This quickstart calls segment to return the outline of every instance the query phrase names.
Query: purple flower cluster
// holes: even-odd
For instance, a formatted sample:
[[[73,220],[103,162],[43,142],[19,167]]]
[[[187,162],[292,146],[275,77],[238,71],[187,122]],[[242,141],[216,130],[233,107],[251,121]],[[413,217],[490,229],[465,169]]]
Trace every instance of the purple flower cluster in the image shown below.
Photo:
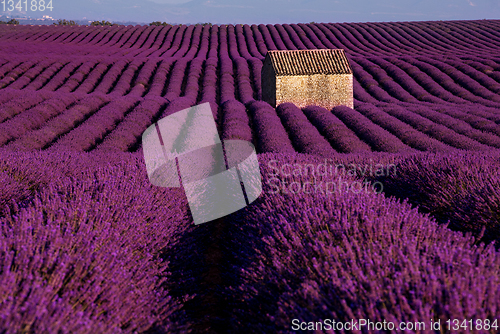
[[[250,121],[246,109],[245,105],[238,101],[234,100],[227,101],[221,106],[223,118],[222,133],[222,139],[225,140],[234,139],[243,140],[247,141],[252,142],[253,137],[252,130],[250,126]]]
[[[0,105],[3,107],[5,103],[15,99],[21,96],[34,95],[25,91],[20,91],[15,89],[9,88],[4,88],[6,89],[2,89],[2,93],[0,96]]]
[[[418,157],[410,157],[397,164],[398,175],[383,176],[378,178],[384,184],[386,196],[393,196],[408,200],[411,204],[418,205],[421,211],[432,214],[440,223],[450,223],[450,228],[464,232],[472,232],[476,237],[488,242],[495,240],[498,247],[500,240],[500,229],[498,217],[500,213],[500,195],[498,191],[500,166],[498,152],[493,152],[479,154],[472,152],[456,152],[448,155],[436,154],[430,154]]]
[[[286,160],[280,154],[266,154],[260,156],[265,185],[262,196],[254,206],[228,218],[228,229],[221,240],[230,262],[228,266],[236,276],[236,284],[227,288],[225,294],[231,306],[229,330],[241,332],[257,331],[262,332],[289,333],[294,318],[307,323],[331,319],[340,322],[349,322],[353,319],[369,319],[373,322],[383,321],[392,322],[397,326],[400,322],[438,320],[442,323],[448,319],[471,316],[483,319],[496,319],[500,302],[496,296],[500,291],[500,255],[492,245],[476,245],[474,238],[451,231],[405,203],[374,194],[339,193],[335,195],[273,192],[274,183],[269,187],[269,179],[286,164],[306,165],[320,163],[321,159],[301,156],[289,156]],[[286,180],[303,185],[307,182],[327,182],[336,178],[331,176],[291,175]],[[421,177],[424,173],[412,171],[413,178]],[[414,188],[410,180],[402,189]],[[369,332],[366,328],[356,331],[360,333]],[[316,328],[319,333],[326,328]],[[462,295],[468,295],[466,302]]]
[[[302,153],[312,154],[329,157],[336,152],[329,143],[310,122],[301,110],[301,109],[291,103],[283,103],[276,107],[276,111],[289,135],[290,138],[297,152]]]
[[[395,153],[398,152],[409,152],[414,151],[412,148],[406,145],[398,138],[386,130],[374,123],[357,111],[345,106],[339,106],[332,109],[332,113],[349,127],[353,131],[355,132],[357,136],[372,147],[374,151],[391,152]]]
[[[500,91],[499,20],[428,22],[135,26],[90,27],[80,26],[0,26],[0,333],[246,333],[287,333],[294,330],[292,319],[313,323],[324,318],[345,322],[361,318],[373,321],[445,321],[449,319],[497,319],[500,307],[500,225],[500,152]],[[194,226],[183,190],[157,187],[149,183],[141,146],[142,132],[160,119],[203,102],[209,102],[221,138],[251,141],[257,149],[263,188],[262,196],[244,209],[207,224]],[[353,70],[354,109],[341,105],[329,110],[313,105],[301,109],[288,102],[274,108],[262,100],[261,71],[267,50],[298,50],[344,48]],[[315,328],[317,332],[348,332],[337,329]]]
[[[318,129],[322,136],[327,139],[333,148],[339,152],[344,153],[352,153],[371,152],[370,146],[358,138],[355,133],[351,130],[341,121],[329,111],[324,108],[316,106],[308,106],[302,110],[311,123]]]
[[[491,148],[463,135],[457,133],[446,126],[436,123],[413,112],[412,112],[401,106],[389,104],[384,104],[380,103],[379,106],[385,112],[412,126],[419,131],[444,143],[457,148],[468,150],[480,150],[478,151],[490,150]]]
[[[152,187],[147,178],[145,168],[137,156],[117,156],[114,162],[108,154],[78,155],[63,152],[22,154],[2,151],[2,171],[0,179],[8,183],[5,188],[14,193],[13,200],[31,194],[30,200],[21,205],[12,201],[6,216],[0,216],[0,275],[2,302],[0,306],[0,328],[7,333],[21,332],[27,328],[34,332],[109,333],[123,333],[142,332],[152,328],[167,332],[182,332],[187,330],[188,322],[180,309],[181,303],[189,298],[182,296],[179,301],[164,288],[172,271],[162,257],[174,247],[177,239],[192,228],[186,212],[187,202],[179,191]],[[40,175],[37,188],[27,188],[33,181],[19,178],[24,174],[30,176]],[[172,207],[172,203],[184,204]]]
[[[134,97],[120,97],[114,99],[78,126],[57,140],[49,149],[50,151],[67,150],[87,151],[93,148],[103,140],[106,135],[116,128],[116,124],[124,119],[125,115],[132,111],[139,101]]]
[[[443,151],[445,152],[453,150],[453,148],[435,139],[430,137],[404,122],[393,116],[370,104],[364,104],[356,106],[356,111],[358,111],[368,118],[374,123],[380,126],[398,137],[402,142],[411,147],[421,151]]]
[[[160,97],[148,97],[143,100],[129,113],[125,117],[111,133],[104,138],[103,142],[96,147],[96,151],[103,150],[117,150],[125,152],[133,150],[133,147],[136,147],[144,131],[149,127],[162,111],[167,101]]]
[[[258,148],[259,152],[276,152],[291,153],[295,152],[289,137],[274,108],[271,107],[268,103],[261,101],[255,101],[250,103],[248,107],[253,123],[253,128],[256,136],[257,136]]]
[[[38,150],[48,146],[64,134],[74,129],[75,127],[110,101],[109,97],[103,96],[95,96],[91,95],[76,102],[75,105],[62,112],[45,123],[40,127],[25,133],[21,136],[9,143],[6,147],[11,149],[22,150]]]
[[[23,135],[32,129],[40,127],[48,120],[64,111],[71,104],[77,101],[79,99],[74,95],[68,95],[58,95],[42,102],[36,106],[22,112],[16,116],[0,124],[0,146],[4,145],[8,142]]]
[[[428,119],[438,124],[443,125],[459,134],[466,136],[483,144],[498,148],[500,148],[500,137],[489,133],[485,133],[482,131],[474,128],[468,123],[445,114],[443,114],[443,110],[450,109],[454,110],[454,108],[441,107],[440,112],[432,110],[431,108],[423,105],[408,105],[407,109]]]

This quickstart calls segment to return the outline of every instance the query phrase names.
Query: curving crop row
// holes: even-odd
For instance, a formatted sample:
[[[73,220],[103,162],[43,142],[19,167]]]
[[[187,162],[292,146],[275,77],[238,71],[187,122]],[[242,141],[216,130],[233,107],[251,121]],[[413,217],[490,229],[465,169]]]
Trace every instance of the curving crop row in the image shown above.
[[[149,182],[142,162],[137,157],[121,155],[111,156],[106,152],[90,156],[66,152],[27,154],[2,152],[1,160],[7,169],[20,176],[40,175],[40,179],[33,184],[35,191],[29,191],[30,184],[14,183],[18,194],[32,197],[23,207],[14,203],[5,217],[0,217],[0,264],[3,269],[0,279],[0,293],[5,299],[0,308],[2,330],[15,333],[28,328],[36,332],[71,332],[116,333],[123,332],[125,323],[128,331],[142,333],[152,328],[167,332],[187,332],[190,324],[181,306],[193,297],[183,295],[176,299],[175,293],[165,287],[172,280],[171,275],[182,269],[172,267],[161,257],[174,252],[177,240],[194,228],[188,216],[186,199],[176,190],[153,189]],[[185,263],[187,258],[180,257]]]
[[[443,152],[448,152],[454,149],[453,148],[417,130],[413,127],[395,117],[384,112],[375,106],[370,104],[364,104],[356,106],[356,111],[358,111],[373,122],[396,136],[405,144],[420,151]]]
[[[443,125],[456,132],[483,144],[495,147],[500,148],[500,137],[497,136],[490,133],[484,133],[483,131],[475,129],[465,122],[454,118],[448,115],[435,111],[428,107],[421,105],[416,106],[414,105],[407,105],[406,108],[410,111],[420,115],[438,124]],[[450,109],[454,109],[452,106]]]
[[[25,133],[9,143],[6,147],[11,149],[20,150],[39,150],[45,148],[64,134],[69,132],[82,122],[108,103],[110,99],[104,95],[98,96],[94,95],[83,98],[73,106],[54,117],[49,120],[42,126]]]
[[[396,105],[391,105],[380,102],[379,106],[385,112],[412,126],[419,131],[432,137],[446,144],[460,149],[486,151],[492,149],[487,146],[480,143],[463,135],[459,134],[443,125],[430,121],[430,120],[412,112],[403,107]]]
[[[57,140],[49,149],[50,151],[67,150],[86,151],[91,149],[102,141],[106,135],[116,128],[117,123],[123,120],[125,116],[137,105],[138,99],[134,97],[118,97],[95,113],[84,122],[62,137]]]
[[[3,93],[0,101],[4,100],[2,101],[6,103],[0,104],[0,123],[2,123],[31,108],[54,96],[54,92],[48,92],[44,91],[38,92],[34,94],[31,92],[18,92],[17,94],[9,90],[4,96]]]
[[[283,103],[277,106],[276,111],[282,122],[297,152],[325,156],[330,156],[336,152],[329,143],[311,123],[300,109],[292,103]]]
[[[413,61],[409,57],[399,58],[401,59],[393,58],[388,59],[388,61],[395,65],[398,68],[406,72],[415,82],[426,90],[426,91],[442,100],[449,102],[456,103],[467,103],[468,101],[463,98],[454,95],[449,91],[445,89],[435,81],[433,77],[427,73],[433,70],[429,67],[418,67],[410,63]]]
[[[104,60],[97,65],[91,72],[87,74],[84,80],[78,87],[74,92],[79,93],[87,94],[93,92],[99,86],[103,79],[106,75],[113,65],[113,60]]]
[[[319,131],[323,137],[327,139],[332,147],[339,152],[344,153],[351,153],[372,152],[370,146],[358,138],[358,136],[333,114],[331,112],[324,108],[316,106],[309,106],[302,109],[303,112],[309,120]]]
[[[248,107],[253,123],[253,127],[257,140],[257,147],[259,152],[274,152],[291,153],[295,152],[289,137],[278,116],[275,109],[271,107],[268,103],[261,101],[255,101],[250,103]]]
[[[346,106],[338,106],[332,109],[332,113],[348,126],[351,130],[355,132],[357,136],[372,147],[374,151],[389,152],[412,152],[414,150],[405,144],[398,138],[386,130],[372,122],[360,113]]]
[[[93,61],[88,61],[79,66],[73,74],[68,78],[64,84],[57,89],[57,92],[68,93],[73,91],[81,85],[82,81],[86,78],[88,73],[92,71],[98,64],[99,62],[95,60],[91,60]]]
[[[388,60],[378,57],[376,58],[370,58],[369,61],[379,66],[393,79],[405,90],[417,99],[417,100],[427,102],[440,104],[444,102],[443,101],[431,95],[409,76],[405,71],[398,67],[394,65]]]
[[[384,90],[380,87],[378,82],[374,79],[372,75],[366,71],[363,67],[357,64],[357,59],[352,59],[350,62],[356,81],[369,93],[378,101],[391,102],[398,102],[398,100],[390,95]]]
[[[33,67],[25,71],[21,76],[8,74],[11,78],[15,80],[15,81],[3,87],[8,87],[12,89],[22,89],[27,86],[30,82],[40,75],[43,71],[53,64],[53,60],[45,60],[38,63]],[[1,82],[5,80],[1,80]]]
[[[358,65],[362,66],[363,70],[370,74],[378,83],[385,91],[397,99],[401,101],[408,102],[418,102],[418,100],[410,94],[391,78],[390,78],[384,70],[367,59],[365,58],[358,58],[355,60]],[[361,80],[365,77],[364,76],[360,76]]]
[[[74,95],[67,94],[63,95],[57,95],[44,101],[32,108],[25,110],[8,120],[0,124],[0,146],[4,145],[8,142],[21,136],[31,130],[40,127],[51,118],[59,114],[68,108],[67,107],[77,101],[79,99]]]
[[[129,113],[125,117],[111,133],[105,137],[103,141],[94,149],[97,151],[105,150],[114,151],[118,150],[124,152],[132,151],[141,137],[143,132],[149,127],[162,111],[165,106],[167,101],[160,97],[150,97],[143,100]]]
[[[489,116],[489,114],[481,116],[476,115],[468,111],[460,111],[455,108],[437,107],[433,107],[433,109],[440,113],[448,115],[455,119],[459,119],[466,122],[476,129],[480,130],[484,132],[489,132],[494,134],[500,137],[500,129],[499,125],[485,116]],[[496,118],[500,119],[500,115]]]
[[[234,100],[229,100],[222,104],[221,107],[223,117],[222,132],[221,140],[226,140],[234,139],[239,140],[243,140],[251,142],[253,141],[253,137],[252,130],[250,126],[250,120],[247,113],[245,105],[238,101]]]

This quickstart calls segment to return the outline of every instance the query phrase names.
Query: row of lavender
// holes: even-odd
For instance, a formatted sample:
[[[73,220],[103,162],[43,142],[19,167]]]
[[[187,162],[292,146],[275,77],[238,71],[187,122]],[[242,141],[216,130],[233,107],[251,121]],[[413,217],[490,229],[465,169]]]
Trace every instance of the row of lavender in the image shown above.
[[[452,105],[433,104],[391,103],[381,102],[374,104],[355,101],[355,109],[340,106],[329,111],[323,108],[311,106],[301,110],[292,104],[283,104],[274,109],[264,101],[254,101],[245,105],[233,98],[226,101],[220,107],[208,97],[204,102],[210,102],[220,133],[224,139],[240,139],[252,141],[260,152],[297,152],[329,156],[336,152],[347,153],[377,151],[385,152],[440,151],[468,150],[485,151],[500,148],[500,132],[498,125],[500,118],[494,109],[483,111],[475,105],[464,106],[460,109]],[[5,89],[1,99],[10,100],[0,106],[0,145],[11,149],[32,150],[44,149],[57,150],[62,148],[80,151],[102,150],[135,151],[139,149],[142,132],[154,122],[175,112],[193,106],[195,99],[186,97],[174,98],[171,102],[161,97],[148,96],[144,98],[129,96],[113,98],[109,95],[95,94],[85,95],[63,94],[41,91],[27,96],[27,92]]]
[[[259,155],[263,184],[263,195],[250,207],[226,217],[224,221],[195,227],[189,217],[186,200],[180,191],[151,186],[140,154],[114,153],[80,153],[72,151],[19,153],[1,149],[0,177],[2,182],[0,221],[1,294],[4,298],[0,308],[0,328],[8,334],[28,329],[37,332],[108,333],[185,332],[210,329],[219,332],[290,332],[292,318],[307,322],[328,319],[347,322],[351,319],[368,319],[372,321],[415,322],[467,318],[481,324],[481,333],[497,333],[500,284],[500,254],[492,245],[478,244],[482,233],[489,240],[498,240],[498,220],[491,214],[499,209],[498,180],[498,154],[463,153],[414,155],[409,157],[387,154],[354,155],[327,160],[314,156],[278,153]],[[397,197],[406,195],[397,192],[413,189],[410,203],[421,205],[441,221],[454,209],[451,228],[473,233],[475,237],[451,231],[405,203],[379,195],[361,185],[367,182],[380,181]],[[372,164],[394,165],[398,172],[374,176],[357,172]],[[327,173],[301,167],[324,164],[331,166],[355,164],[357,173],[349,175],[345,170],[327,168]],[[291,106],[282,106],[279,114],[300,120]],[[442,200],[451,194],[457,202],[449,203]],[[301,173],[291,173],[290,166],[300,169]],[[470,220],[471,211],[481,220]],[[421,333],[434,333],[428,326]],[[210,259],[218,255],[217,263]]]
[[[269,106],[251,108],[260,97],[260,74],[261,62],[258,58],[243,59],[237,51],[243,49],[244,40],[224,25],[219,31],[196,25],[197,35],[203,37],[200,44],[182,44],[180,55],[189,55],[187,59],[173,56],[164,61],[134,59],[130,62],[121,59],[113,64],[89,60],[77,66],[73,63],[66,67],[60,61],[49,67],[38,78],[32,79],[42,67],[33,62],[6,62],[2,67],[5,87],[16,89],[23,88],[30,91],[39,89],[46,78],[44,89],[29,102],[25,96],[15,98],[15,91],[8,90],[0,110],[5,131],[2,145],[8,143],[13,147],[30,149],[47,147],[62,135],[72,131],[56,147],[68,145],[79,150],[92,150],[105,138],[105,147],[112,148],[117,145],[121,150],[136,149],[140,132],[155,119],[196,103],[211,102],[217,119],[217,102],[225,115],[224,103],[238,100],[246,105],[249,115]],[[355,112],[351,117],[347,111],[338,111],[344,123],[375,150],[394,152],[415,148],[421,150],[447,150],[448,146],[435,144],[435,138],[455,148],[483,150],[489,147],[498,147],[498,132],[496,128],[499,84],[487,74],[495,63],[491,61],[482,68],[476,64],[467,65],[454,58],[443,61],[430,58],[352,58],[355,77],[355,98],[376,106],[380,101],[393,103],[412,102],[403,106],[417,115],[402,110],[395,114],[394,108],[386,108],[383,122],[380,117],[370,116],[373,124]],[[261,152],[276,151],[271,145],[272,137],[265,138],[257,128],[270,127],[254,121],[250,126],[254,133],[254,142],[261,141]],[[78,85],[79,80],[84,80],[67,102],[58,103],[59,97],[42,103],[44,91],[67,93]],[[90,118],[81,129],[72,130],[72,125],[77,126],[101,108],[104,98],[99,95],[112,92],[108,98],[116,98],[128,92],[127,96],[111,104]],[[294,136],[291,123],[282,118],[286,131],[278,131],[286,142],[286,132]],[[293,144],[298,152],[309,152],[304,143]],[[441,105],[437,111],[445,116],[429,110],[430,106],[422,101]],[[337,135],[335,140],[330,140],[331,147],[342,147],[341,139]],[[84,94],[92,91],[93,98],[75,102]],[[277,27],[270,34],[277,37],[283,27]],[[455,103],[470,103],[470,106],[461,106],[458,112]],[[316,139],[310,139],[308,145],[323,138],[316,133]],[[340,152],[351,152],[356,149],[343,147]],[[18,76],[27,68],[30,76]],[[39,129],[50,118],[51,124]],[[220,36],[221,44],[216,43],[217,32]],[[290,39],[285,39],[278,45],[283,46]],[[484,104],[480,108],[470,102]],[[49,113],[44,110],[48,103],[50,107]],[[403,132],[403,128],[410,131],[411,135]],[[353,122],[352,116],[362,120]],[[332,137],[323,131],[322,136]],[[139,106],[144,96],[146,101]],[[94,66],[95,70],[85,73]]]
[[[263,57],[268,50],[281,49],[307,49],[316,47],[345,48],[355,55],[366,56],[375,54],[385,56],[406,54],[410,52],[422,55],[456,54],[475,55],[479,49],[482,53],[495,53],[500,37],[498,30],[499,23],[493,19],[486,21],[450,22],[363,23],[339,24],[326,23],[267,25],[224,25],[154,26],[78,27],[40,27],[36,30],[24,26],[14,30],[10,27],[1,27],[2,40],[32,41],[48,43],[62,43],[70,45],[79,45],[106,46],[108,55],[122,56],[126,52],[136,56],[164,55],[172,50],[177,53],[181,52],[179,45],[200,43],[201,31],[215,31],[220,28],[227,28],[230,34],[236,34],[241,41],[239,48],[240,56]]]
[[[223,42],[215,52],[217,45],[209,45],[208,41],[200,46],[197,56],[190,60],[183,58],[171,58],[167,60],[141,59],[112,61],[108,59],[88,61],[84,60],[71,62],[58,61],[54,63],[44,61],[37,64],[31,61],[18,60],[5,63],[0,69],[0,87],[33,91],[43,90],[64,93],[72,92],[85,94],[94,93],[108,94],[112,96],[134,96],[138,97],[161,96],[171,101],[179,97],[186,97],[196,103],[209,101],[214,103],[221,104],[228,100],[236,99],[246,104],[261,98],[261,89],[260,74],[263,62],[256,58],[246,59],[232,55],[230,45]],[[351,63],[355,76],[354,87],[355,97],[361,101],[369,103],[384,102],[400,102],[449,104],[478,103],[484,109],[489,107],[496,108],[500,107],[500,79],[492,66],[472,64],[468,65],[456,58],[443,61],[436,59],[403,57],[399,58],[352,58]],[[209,58],[203,60],[207,54]]]
[[[299,319],[296,325],[319,332],[358,333],[372,333],[368,328],[316,327],[318,322],[331,319],[338,323],[352,323],[353,319],[363,319],[388,324],[379,333],[396,333],[401,322],[425,322],[425,328],[418,329],[419,333],[434,333],[429,321],[445,324],[448,319],[469,317],[476,327],[471,332],[496,333],[499,325],[498,315],[500,284],[499,276],[500,254],[492,245],[479,244],[476,238],[451,231],[405,203],[364,191],[361,186],[353,190],[353,179],[345,174],[321,174],[292,173],[283,166],[320,166],[324,159],[290,155],[285,160],[281,154],[268,154],[260,157],[265,183],[264,194],[253,207],[230,217],[221,238],[213,241],[222,244],[222,252],[226,255],[227,287],[214,288],[232,309],[225,313],[228,331],[289,333],[295,319]],[[412,194],[412,204],[422,203],[433,213],[441,213],[439,219],[445,222],[446,215],[460,207],[452,219],[453,228],[480,236],[483,228],[488,229],[489,239],[499,240],[499,222],[492,212],[499,213],[498,174],[499,168],[498,155],[457,154],[431,155],[402,158],[392,155],[366,155],[356,158],[352,156],[327,161],[332,165],[353,163],[360,169],[375,162],[385,165],[397,163],[397,177],[389,172],[379,179],[390,184],[391,191],[406,191]],[[445,198],[456,198],[456,202],[446,203]],[[457,173],[448,173],[455,167]]]
[[[19,60],[9,62],[0,67],[0,87],[4,88],[83,93],[100,93],[118,96],[163,96],[170,101],[183,95],[196,102],[207,101],[221,104],[226,101],[235,98],[246,104],[261,97],[260,79],[261,61],[255,58],[247,59],[228,56],[226,43],[220,44],[220,52],[217,59],[214,44],[209,47],[208,42],[200,46],[199,54],[195,59],[171,58],[165,61],[137,59],[131,61],[119,60],[113,63],[109,60],[95,61],[55,62],[45,61],[35,64],[31,61],[24,62]],[[487,107],[498,107],[500,103],[499,93],[500,89],[499,79],[492,66],[468,65],[456,58],[442,61],[436,59],[404,57],[405,58],[352,58],[351,62],[355,77],[355,97],[364,102],[373,103],[377,101],[392,102],[427,102],[443,104],[450,103],[478,103]],[[202,60],[207,52],[210,58]]]
[[[499,67],[496,53],[486,46],[473,55],[462,55],[463,59],[457,57],[458,51],[444,59],[426,56],[414,58],[406,55],[418,53],[407,48],[401,57],[372,57],[376,52],[369,54],[370,58],[359,58],[355,45],[365,48],[366,41],[355,34],[337,34],[333,27],[345,25],[326,24],[320,25],[305,25],[231,26],[185,26],[165,28],[165,43],[149,47],[147,41],[157,40],[158,27],[135,27],[135,32],[128,31],[124,36],[113,34],[126,28],[114,27],[100,31],[86,30],[87,37],[76,38],[73,26],[67,33],[41,30],[26,41],[37,41],[41,38],[50,42],[66,36],[58,45],[68,53],[73,53],[78,45],[104,46],[102,50],[121,50],[119,54],[109,54],[96,59],[86,57],[75,61],[69,61],[64,57],[51,63],[44,48],[44,58],[38,62],[32,51],[28,57],[19,57],[15,60],[6,52],[0,67],[0,87],[5,88],[89,93],[93,92],[120,95],[128,94],[136,96],[161,95],[169,100],[186,95],[192,100],[198,91],[198,101],[209,101],[221,104],[233,97],[246,104],[261,96],[260,77],[261,62],[266,50],[281,49],[346,48],[353,56],[351,60],[355,76],[355,91],[358,99],[365,102],[382,101],[388,102],[399,101],[411,102],[426,101],[436,103],[450,102],[455,103],[472,102],[491,107],[499,107]],[[110,46],[96,37],[103,34],[115,42],[122,41],[118,46]],[[218,90],[213,93],[213,82],[218,74]],[[485,23],[485,37],[490,35],[488,26],[495,21]],[[24,34],[34,33],[25,31],[13,37],[23,40]],[[64,43],[65,38],[75,37],[75,43]],[[256,33],[264,28],[268,33]],[[354,30],[346,24],[343,29]],[[437,39],[432,46],[440,46]],[[90,48],[84,48],[87,57]],[[492,45],[498,44],[492,37]],[[8,43],[16,43],[7,39]]]
[[[155,329],[160,332],[179,333],[186,332],[189,323],[181,306],[192,297],[188,295],[176,296],[166,288],[167,281],[174,271],[166,260],[166,253],[172,261],[177,256],[185,262],[190,251],[187,247],[184,254],[171,252],[183,235],[194,228],[187,212],[187,202],[182,191],[155,187],[149,183],[142,159],[130,155],[88,154],[62,151],[51,153],[32,152],[23,154],[1,149],[0,176],[3,185],[0,194],[0,296],[0,331],[4,333],[135,333]]]
[[[155,63],[149,62],[145,64],[118,62],[128,70],[117,79],[120,70],[113,66],[108,73],[111,78],[101,81],[91,100],[108,100],[120,96],[133,79],[133,73],[141,65],[143,70],[137,76],[130,94],[118,100],[99,113],[108,119],[109,126],[95,119],[101,117],[96,115],[89,122],[102,129],[93,131],[76,130],[69,138],[87,137],[91,144],[75,144],[78,149],[90,150],[117,127],[119,132],[106,139],[108,147],[118,146],[121,150],[136,149],[140,134],[154,119],[198,103],[211,102],[217,119],[218,102],[242,100],[248,107],[248,113],[252,114],[251,105],[258,94],[253,94],[251,77],[258,77],[261,62],[251,58],[252,72],[245,66],[246,62],[241,58],[235,59],[236,67],[231,67],[232,58],[225,56],[220,59],[221,66],[217,74],[217,59],[211,56],[205,63],[209,65],[203,70],[201,58],[188,62],[184,60],[164,62],[155,70]],[[389,60],[357,59],[368,71],[360,70],[360,66],[353,61],[354,73],[363,73],[360,82],[367,87],[366,91],[359,89],[360,85],[355,86],[355,97],[376,106],[391,102],[417,114],[397,117],[386,117],[384,122],[371,120],[403,140],[401,121],[419,131],[411,130],[419,137],[424,138],[424,143],[414,143],[409,146],[422,150],[442,150],[427,142],[426,134],[456,148],[484,150],[485,146],[498,147],[498,134],[497,124],[500,119],[494,106],[498,97],[493,91],[498,91],[498,85],[494,82],[482,81],[490,90],[481,94],[489,100],[474,95],[454,82],[451,77],[462,81],[462,85],[481,93],[478,82],[456,72],[449,71],[450,76],[441,73],[443,84],[455,89],[455,94],[464,96],[465,100],[439,88],[438,84],[422,75],[414,76],[425,88],[443,99],[438,100],[422,93],[422,89],[395,67],[391,67]],[[84,84],[73,94],[41,90],[33,94],[31,89],[22,90],[4,89],[0,103],[1,125],[4,129],[2,145],[18,140],[13,146],[31,149],[44,148],[85,120],[102,106],[86,99],[78,102],[88,90],[79,90],[94,84]],[[354,128],[352,124],[348,126],[378,151],[399,151],[373,142],[378,139],[365,138],[360,127]],[[140,92],[145,92],[149,72],[162,73],[152,81],[148,92],[143,99]],[[395,84],[386,73],[391,73],[407,90],[397,89],[391,90]],[[402,95],[400,100],[393,98],[376,83],[374,76],[395,96]],[[112,86],[117,89],[107,97],[100,96]],[[374,62],[381,63],[388,72],[371,66]],[[45,129],[39,129],[49,118],[52,123]],[[126,109],[121,100],[135,102]],[[199,50],[208,53],[208,46],[206,42]],[[96,81],[99,76],[93,73],[86,77]],[[415,102],[410,93],[426,102]],[[40,139],[38,134],[49,131],[49,135]],[[329,143],[335,148],[340,145],[338,140]],[[143,100],[147,100],[140,108],[136,105]],[[467,102],[458,106],[449,102]],[[66,71],[61,71],[56,77],[66,75]],[[141,128],[133,126],[140,119]],[[30,130],[40,130],[33,137]],[[357,101],[356,111],[363,112],[359,105]],[[202,88],[200,92],[196,88],[200,81]],[[118,138],[128,136],[125,143]],[[481,102],[487,105],[477,105],[470,102]],[[251,127],[255,129],[261,125],[255,123]],[[184,74],[187,70],[188,74],[186,84]],[[166,102],[169,106],[161,113]],[[65,125],[57,126],[61,119]],[[139,108],[130,114],[132,107]],[[367,91],[371,92],[377,99],[369,95]],[[271,151],[263,147],[262,152]],[[226,50],[224,43],[220,50]],[[167,79],[170,85],[163,85]],[[218,74],[221,78],[217,86]],[[108,110],[114,111],[107,116]],[[421,66],[426,63],[418,61]],[[93,137],[95,131],[100,133]],[[386,113],[394,109],[388,108]],[[254,141],[261,140],[257,136]]]

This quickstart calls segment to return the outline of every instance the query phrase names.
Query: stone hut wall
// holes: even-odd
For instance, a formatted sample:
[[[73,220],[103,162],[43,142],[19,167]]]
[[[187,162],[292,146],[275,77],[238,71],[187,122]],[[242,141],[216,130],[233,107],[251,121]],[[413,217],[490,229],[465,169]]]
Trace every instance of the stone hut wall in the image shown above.
[[[285,102],[291,102],[302,108],[308,105],[316,105],[331,109],[336,106],[343,105],[353,108],[353,75],[343,49],[318,49],[316,50],[299,50],[269,51],[264,61],[262,69],[262,98],[274,107]]]

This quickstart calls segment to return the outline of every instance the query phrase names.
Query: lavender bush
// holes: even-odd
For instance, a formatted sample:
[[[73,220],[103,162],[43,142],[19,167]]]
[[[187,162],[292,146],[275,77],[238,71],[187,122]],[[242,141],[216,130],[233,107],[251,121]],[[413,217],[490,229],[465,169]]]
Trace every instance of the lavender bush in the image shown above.
[[[430,334],[429,321],[453,319],[497,319],[499,308],[499,161],[500,23],[494,19],[469,21],[423,22],[132,26],[92,27],[0,25],[0,333],[282,333],[294,331],[292,319],[303,321],[366,319],[373,321],[425,321]],[[179,111],[208,101],[221,138],[251,141],[257,149],[265,193],[248,207],[216,221],[194,226],[183,190],[151,186],[146,173],[141,140],[142,132],[158,120]],[[267,50],[297,50],[343,48],[353,69],[354,109],[342,106],[327,110],[315,105],[300,109],[288,103],[273,108],[262,99],[261,71]],[[348,172],[312,174],[311,166],[343,164]],[[331,192],[336,187],[355,186],[347,191]],[[345,332],[316,328],[318,332]]]

